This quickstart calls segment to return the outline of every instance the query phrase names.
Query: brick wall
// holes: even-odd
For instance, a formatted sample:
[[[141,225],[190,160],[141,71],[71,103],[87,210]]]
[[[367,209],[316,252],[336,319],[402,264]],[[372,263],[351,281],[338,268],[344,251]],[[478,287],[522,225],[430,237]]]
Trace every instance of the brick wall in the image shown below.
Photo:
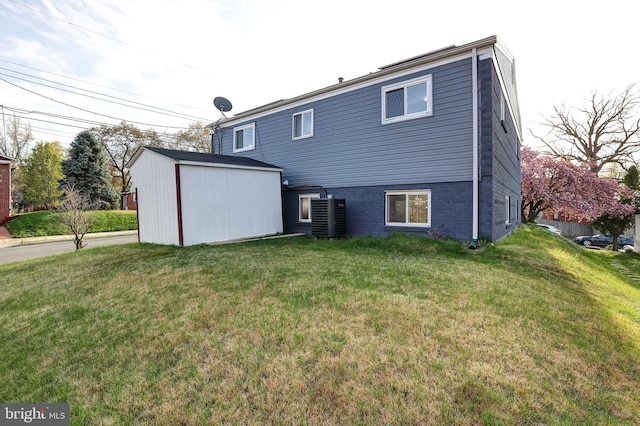
[[[5,222],[9,218],[11,209],[10,202],[10,164],[0,164],[0,224]]]
[[[470,182],[461,182],[457,183],[429,183],[406,185],[396,185],[342,188],[327,188],[326,192],[337,198],[346,200],[347,236],[367,235],[384,236],[394,232],[401,232],[410,234],[429,235],[431,231],[435,231],[443,236],[464,240],[471,240],[472,224],[472,186]],[[400,227],[385,226],[385,191],[392,190],[411,190],[413,189],[426,189],[431,191],[431,218],[432,228]],[[323,190],[318,189],[302,189],[284,191],[284,224],[285,232],[302,232],[311,235],[311,223],[298,223],[298,194],[319,193],[324,198]]]
[[[520,155],[515,124],[507,108],[504,122],[501,121],[501,103],[504,98],[501,94],[500,82],[491,61],[486,60],[479,63],[480,83],[480,102],[481,126],[480,130],[481,152],[480,213],[480,237],[497,241],[505,237],[515,229],[519,222],[519,210],[521,194],[520,175]],[[510,197],[511,216],[507,225],[506,210],[506,196]]]

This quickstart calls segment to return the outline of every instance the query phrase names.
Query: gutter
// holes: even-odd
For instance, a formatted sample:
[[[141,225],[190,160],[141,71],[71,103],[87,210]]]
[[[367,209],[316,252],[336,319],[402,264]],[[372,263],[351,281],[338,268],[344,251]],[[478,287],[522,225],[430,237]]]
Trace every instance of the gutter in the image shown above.
[[[325,96],[333,92],[341,91],[360,84],[396,74],[400,72],[407,71],[415,68],[432,64],[444,60],[468,54],[470,48],[475,52],[479,49],[493,46],[497,41],[497,36],[492,36],[459,46],[453,46],[438,50],[429,53],[381,67],[375,72],[330,86],[299,96],[274,102],[239,113],[230,118],[226,118],[210,124],[205,127],[213,128],[216,124],[221,128],[225,128],[236,122],[246,121],[266,112],[270,113],[274,110],[280,108],[286,109],[292,105],[301,102],[306,102],[310,99],[320,96]],[[478,56],[474,53],[474,57]]]
[[[478,121],[479,117],[478,110],[478,81],[477,58],[477,49],[473,46],[471,55],[472,59],[472,125],[473,129],[472,142],[473,147],[472,182],[473,197],[472,204],[472,238],[469,247],[471,249],[476,249],[478,245],[479,213],[479,183],[478,179],[479,159],[479,139],[478,135],[479,125]]]

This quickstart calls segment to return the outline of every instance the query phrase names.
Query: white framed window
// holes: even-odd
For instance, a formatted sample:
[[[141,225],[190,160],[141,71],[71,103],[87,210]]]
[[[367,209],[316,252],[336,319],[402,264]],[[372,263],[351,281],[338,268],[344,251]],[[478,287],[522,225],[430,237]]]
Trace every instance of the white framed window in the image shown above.
[[[385,224],[393,226],[431,227],[431,222],[430,217],[431,211],[430,206],[431,190],[411,190],[409,191],[385,191]]]
[[[432,79],[430,74],[419,78],[392,85],[382,87],[382,124],[384,124],[416,118],[432,115]]]
[[[320,199],[320,194],[316,193],[314,194],[299,194],[299,222],[312,222],[311,209],[311,199]]]
[[[313,136],[314,119],[314,113],[313,108],[299,113],[294,114],[292,117],[292,139],[294,140],[306,138]]]
[[[255,149],[255,123],[250,124],[239,127],[233,128],[233,153],[241,152]]]
[[[505,222],[507,225],[511,223],[511,197],[507,195],[506,197],[505,195],[505,205],[506,209],[505,212],[506,216],[506,220]]]

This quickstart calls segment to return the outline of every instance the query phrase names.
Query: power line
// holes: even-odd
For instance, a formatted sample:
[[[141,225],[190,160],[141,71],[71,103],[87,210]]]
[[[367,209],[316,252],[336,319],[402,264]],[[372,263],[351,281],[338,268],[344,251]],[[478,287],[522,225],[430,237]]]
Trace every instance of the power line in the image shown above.
[[[139,47],[122,41],[95,31],[75,24],[62,18],[56,16],[40,10],[28,5],[18,2],[14,0],[8,0],[10,2],[46,16],[65,23],[76,28],[86,31],[104,38],[114,42],[119,43],[138,50],[142,51],[146,53],[154,54],[153,52],[147,51]]]
[[[168,116],[176,118],[200,121],[207,121],[207,119],[192,116],[140,103],[109,95],[72,86],[19,72],[14,71],[9,69],[8,71],[41,80],[83,91],[114,99],[120,100],[134,104],[149,107],[147,108],[132,105],[128,105],[124,103],[101,98],[94,96],[76,92],[31,80],[22,77],[18,77],[13,75],[0,72],[0,75],[39,85],[61,91],[98,100],[145,111]],[[1,70],[7,70],[6,68],[0,67]],[[153,109],[157,109],[159,111],[154,111]]]
[[[82,111],[88,113],[119,121],[126,121],[133,124],[137,124],[146,126],[155,127],[177,129],[188,129],[187,127],[173,126],[160,125],[133,121],[111,116],[105,114],[99,113],[92,111],[60,101],[23,87],[4,79],[5,78],[0,78],[0,81],[4,81],[6,83],[30,93],[34,94],[38,96],[71,108],[77,109]]]
[[[28,115],[33,114],[39,115],[43,115],[48,117],[57,118],[70,121],[75,121],[86,124],[94,126],[105,125],[111,125],[111,123],[102,122],[83,118],[72,117],[59,114],[33,110],[29,110],[21,108],[7,106],[3,106],[10,111],[16,112]]]
[[[176,103],[156,98],[138,94],[124,90],[111,87],[87,81],[73,77],[44,70],[41,69],[0,58],[0,62],[4,62],[21,67],[34,70],[43,73],[67,79],[79,82],[85,84],[126,94],[163,103],[206,113],[210,113],[210,111]]]
[[[4,105],[0,105],[4,109],[13,112],[16,117],[24,120],[33,121],[52,124],[62,126],[74,128],[82,130],[87,130],[87,128],[100,127],[110,127],[110,128],[119,126],[119,124],[115,124],[93,121],[84,119],[37,111],[30,111]],[[90,126],[82,126],[60,122],[61,121],[54,121],[31,117],[30,114],[37,114],[70,121],[75,121],[89,125]],[[177,135],[172,133],[167,133],[163,132],[158,134],[164,138],[168,138],[177,139]],[[75,134],[68,133],[68,135],[74,136]]]
[[[158,57],[162,57],[159,53],[144,49],[129,43],[123,41],[81,26],[77,25],[72,22],[54,15],[48,13],[40,10],[28,5],[18,2],[14,0],[8,0],[10,2],[23,7],[52,18],[79,29],[97,35],[106,39],[152,55]],[[206,72],[190,65],[182,64],[183,67],[188,68],[201,73],[209,75],[210,74]]]

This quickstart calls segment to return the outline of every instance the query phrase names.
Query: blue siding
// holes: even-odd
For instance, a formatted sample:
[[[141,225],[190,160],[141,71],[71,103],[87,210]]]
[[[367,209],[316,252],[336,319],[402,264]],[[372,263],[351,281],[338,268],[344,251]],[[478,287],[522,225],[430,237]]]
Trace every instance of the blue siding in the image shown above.
[[[336,198],[344,198],[346,202],[347,232],[348,236],[361,235],[370,235],[383,236],[393,232],[401,232],[422,235],[428,235],[433,231],[443,236],[469,241],[471,234],[472,194],[472,184],[468,181],[458,183],[428,183],[408,185],[396,185],[361,187],[332,188],[328,192]],[[394,190],[410,190],[412,189],[426,189],[431,190],[431,216],[432,228],[398,227],[385,226],[385,191]],[[315,193],[322,193],[321,191],[305,189],[303,190],[288,190],[284,191],[285,232],[304,232],[311,236],[311,224],[298,222],[298,194]]]
[[[256,150],[237,154],[286,168],[282,177],[294,185],[321,185],[327,187],[344,187],[425,182],[471,181],[472,152],[471,91],[471,58],[459,61],[355,90],[256,119]],[[389,124],[381,125],[381,87],[421,76],[432,73],[433,89],[433,116]],[[293,141],[291,136],[292,114],[314,108],[314,137]],[[224,128],[223,133],[223,154],[232,153],[232,128]],[[234,127],[251,122],[236,123]]]
[[[480,87],[481,145],[480,221],[480,236],[494,241],[502,239],[515,229],[518,224],[517,218],[519,205],[518,201],[521,196],[521,184],[519,142],[514,121],[507,108],[504,124],[500,121],[500,113],[501,89],[497,75],[497,71],[489,60],[479,62]],[[506,195],[511,198],[511,211],[510,224],[506,224]]]
[[[246,121],[240,121],[221,130],[223,139],[223,154],[232,155],[232,129],[255,121],[256,149],[235,154],[284,167],[283,180],[288,180],[290,188],[283,192],[285,232],[311,232],[311,223],[298,223],[298,195],[302,193],[323,193],[319,190],[291,188],[310,185],[324,187],[333,197],[346,199],[348,235],[384,235],[397,231],[426,235],[433,233],[468,241],[472,236],[472,148],[473,138],[471,57],[422,71],[398,77]],[[497,241],[515,229],[517,204],[520,197],[520,167],[515,119],[507,114],[504,126],[500,121],[500,85],[493,59],[478,60],[479,84],[479,134],[480,150],[479,237]],[[432,74],[433,100],[433,116],[382,125],[381,120],[381,87],[422,76]],[[385,226],[385,190],[427,189],[431,191],[431,229]],[[313,108],[314,112],[314,137],[292,141],[292,114]],[[505,224],[505,199],[507,195],[512,198],[512,224]]]

